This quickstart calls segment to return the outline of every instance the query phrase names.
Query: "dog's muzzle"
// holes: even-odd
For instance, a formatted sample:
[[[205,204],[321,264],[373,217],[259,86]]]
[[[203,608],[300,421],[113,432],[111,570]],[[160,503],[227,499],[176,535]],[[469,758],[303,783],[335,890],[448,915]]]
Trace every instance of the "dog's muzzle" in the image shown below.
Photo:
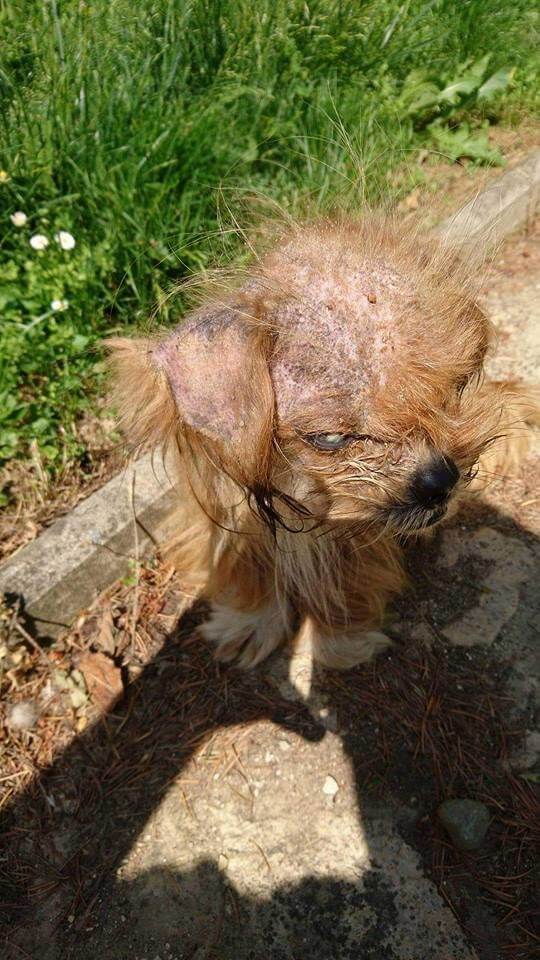
[[[410,498],[413,505],[431,509],[440,507],[446,503],[451,492],[459,479],[459,471],[453,460],[439,456],[431,460],[428,465],[418,470],[414,476],[410,488]]]
[[[445,517],[450,496],[460,476],[459,471],[454,461],[446,457],[435,456],[423,467],[416,471],[409,487],[406,503],[391,510],[391,521],[394,528],[403,533],[414,533],[433,526]]]

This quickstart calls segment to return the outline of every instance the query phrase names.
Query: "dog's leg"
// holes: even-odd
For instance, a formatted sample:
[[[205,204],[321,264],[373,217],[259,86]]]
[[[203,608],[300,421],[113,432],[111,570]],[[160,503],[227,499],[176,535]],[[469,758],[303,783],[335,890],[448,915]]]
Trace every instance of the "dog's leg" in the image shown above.
[[[348,669],[372,659],[392,644],[391,639],[379,628],[384,621],[385,610],[390,600],[403,589],[406,580],[402,563],[401,547],[393,540],[381,540],[366,546],[360,541],[348,542],[348,554],[344,552],[342,558],[342,568],[338,576],[339,592],[335,594],[333,607],[332,600],[318,610],[314,608],[306,611],[310,631],[313,657],[325,666],[334,669]],[[341,604],[335,604],[337,596],[341,596]]]
[[[254,667],[265,659],[285,641],[288,632],[286,616],[276,601],[269,600],[256,609],[244,609],[224,603],[213,603],[210,619],[201,627],[204,638],[216,644],[216,659],[227,662],[233,661],[242,668],[247,669]]]
[[[249,669],[261,662],[286,640],[290,633],[290,612],[286,597],[278,599],[275,592],[271,553],[264,550],[259,539],[254,537],[229,542],[225,549],[215,553],[213,571],[207,594],[212,603],[210,617],[201,629],[203,637],[216,645],[215,659],[228,662],[233,661],[242,668]]]
[[[361,626],[351,626],[347,628],[332,630],[311,621],[311,641],[313,658],[330,669],[348,669],[372,659],[393,644],[391,639],[379,630],[364,630]]]

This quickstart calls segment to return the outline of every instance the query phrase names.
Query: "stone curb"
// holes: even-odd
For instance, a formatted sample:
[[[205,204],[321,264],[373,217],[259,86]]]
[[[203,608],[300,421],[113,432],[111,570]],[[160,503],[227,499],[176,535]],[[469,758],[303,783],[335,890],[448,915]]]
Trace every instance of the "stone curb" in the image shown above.
[[[36,539],[0,566],[0,591],[10,599],[20,599],[28,627],[37,636],[54,637],[94,600],[98,593],[128,572],[133,561],[169,538],[173,531],[173,518],[176,496],[161,457],[145,455],[73,509],[69,514],[55,522]],[[437,229],[450,243],[460,245],[467,256],[482,259],[487,246],[499,242],[510,233],[531,221],[540,203],[540,150],[530,155],[520,164],[500,177],[478,196]]]
[[[161,456],[147,454],[131,465],[78,505],[69,513],[55,522],[34,541],[6,561],[0,568],[0,596],[3,592],[9,601],[20,600],[27,629],[44,638],[56,636],[111,583],[130,572],[135,561],[171,535],[172,531],[168,523],[173,515],[176,496]]]
[[[442,223],[437,230],[451,245],[458,246],[463,254],[474,261],[483,260],[487,249],[494,247],[513,232],[528,225],[533,219],[540,204],[540,149],[532,153],[516,167],[499,177],[475,198]]]

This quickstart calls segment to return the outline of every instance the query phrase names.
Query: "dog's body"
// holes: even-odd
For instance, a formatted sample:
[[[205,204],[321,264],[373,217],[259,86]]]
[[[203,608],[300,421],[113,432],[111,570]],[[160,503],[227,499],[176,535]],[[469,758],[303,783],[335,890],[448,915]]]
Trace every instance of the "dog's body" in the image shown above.
[[[406,237],[391,223],[367,218],[363,223],[328,221],[291,229],[258,261],[243,283],[213,298],[164,339],[113,341],[123,422],[137,444],[163,444],[176,447],[178,477],[188,520],[179,540],[177,563],[183,573],[198,571],[203,593],[213,602],[213,612],[203,631],[217,643],[217,657],[252,667],[304,625],[311,637],[315,656],[328,666],[347,667],[367,659],[390,642],[380,630],[387,602],[404,586],[401,542],[406,534],[421,532],[442,519],[470,482],[480,459],[502,437],[503,461],[511,456],[538,410],[530,393],[520,385],[484,382],[481,370],[490,337],[490,325],[471,295],[471,285],[455,257],[442,245],[421,243],[415,234]]]

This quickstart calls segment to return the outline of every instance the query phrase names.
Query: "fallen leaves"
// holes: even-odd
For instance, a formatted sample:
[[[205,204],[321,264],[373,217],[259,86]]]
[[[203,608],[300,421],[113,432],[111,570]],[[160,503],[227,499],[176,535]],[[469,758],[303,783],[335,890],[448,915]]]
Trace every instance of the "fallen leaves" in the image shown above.
[[[96,648],[106,654],[114,655],[116,647],[116,643],[114,633],[114,623],[111,608],[107,607],[104,612],[99,625],[95,641]]]
[[[110,709],[116,700],[123,692],[123,684],[121,671],[110,657],[101,652],[84,651],[78,659],[78,669],[84,678],[88,693],[94,704],[102,713]]]

